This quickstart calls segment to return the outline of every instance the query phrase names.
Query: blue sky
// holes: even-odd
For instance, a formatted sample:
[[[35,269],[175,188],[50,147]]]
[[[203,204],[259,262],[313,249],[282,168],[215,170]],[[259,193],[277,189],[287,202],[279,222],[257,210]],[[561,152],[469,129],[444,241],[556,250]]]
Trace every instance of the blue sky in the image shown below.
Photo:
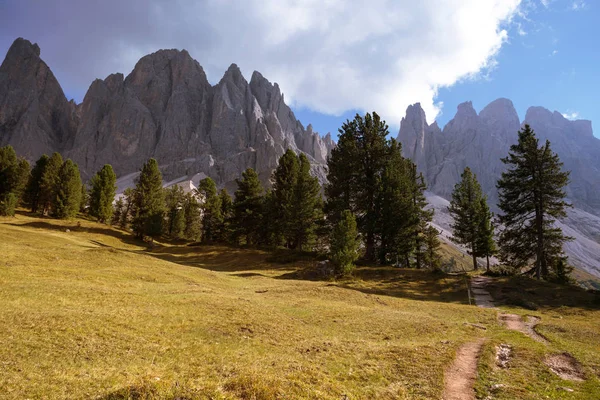
[[[546,7],[541,2],[528,10],[527,18],[508,27],[509,36],[496,57],[497,65],[476,79],[464,79],[449,87],[440,89],[436,100],[443,103],[442,111],[437,120],[441,128],[454,117],[457,105],[465,101],[472,101],[477,113],[496,98],[504,97],[512,100],[522,121],[529,106],[540,106],[566,114],[571,118],[592,120],[595,136],[600,138],[600,1],[585,1],[557,0],[548,2]],[[315,130],[334,134],[345,120],[354,116],[357,110],[347,112],[338,117],[311,111],[304,107],[294,107],[294,112],[303,123],[310,120]],[[400,121],[388,121],[391,133],[395,138]]]
[[[459,103],[471,100],[477,111],[498,97],[511,98],[522,120],[529,105],[543,106],[574,117],[600,121],[597,99],[600,88],[600,44],[600,0],[369,0],[259,0],[233,1],[181,0],[172,3],[159,0],[128,0],[37,2],[30,0],[0,0],[0,55],[5,54],[15,37],[23,37],[39,44],[42,58],[48,63],[69,98],[81,101],[91,82],[115,72],[129,73],[142,56],[163,48],[186,49],[203,66],[210,82],[216,84],[231,63],[237,63],[248,80],[255,69],[272,82],[278,82],[288,103],[302,123],[323,134],[331,132],[334,137],[342,123],[357,112],[376,111],[388,122],[393,137],[408,105],[420,101],[430,121],[435,118],[442,127],[452,118]]]

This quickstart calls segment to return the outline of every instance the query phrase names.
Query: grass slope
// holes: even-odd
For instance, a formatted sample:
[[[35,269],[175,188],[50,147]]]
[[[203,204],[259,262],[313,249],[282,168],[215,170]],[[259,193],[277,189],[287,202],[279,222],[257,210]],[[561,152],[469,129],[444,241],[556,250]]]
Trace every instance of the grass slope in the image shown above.
[[[163,243],[150,250],[127,233],[84,220],[66,222],[20,215],[0,221],[0,398],[94,398],[98,399],[155,398],[270,399],[280,398],[349,399],[440,399],[444,372],[460,345],[480,337],[489,338],[480,364],[477,391],[484,398],[496,382],[506,385],[493,393],[494,398],[599,398],[600,314],[591,294],[572,289],[561,293],[572,301],[569,306],[542,303],[539,298],[556,287],[522,280],[504,282],[498,289],[511,311],[542,316],[540,331],[554,343],[547,348],[520,334],[507,331],[497,324],[496,312],[469,306],[464,277],[382,267],[357,269],[355,280],[328,282],[296,279],[299,271],[312,268],[312,261],[277,264],[267,252],[214,246],[195,247]],[[551,374],[542,362],[546,354],[567,350],[582,362],[588,379],[582,383],[568,383]],[[494,345],[501,342],[513,344],[516,356],[509,369],[501,370],[494,366]],[[516,307],[515,294],[523,288],[537,285],[524,304],[536,304],[537,312]],[[487,326],[486,332],[465,322]],[[567,386],[575,392],[558,389]]]

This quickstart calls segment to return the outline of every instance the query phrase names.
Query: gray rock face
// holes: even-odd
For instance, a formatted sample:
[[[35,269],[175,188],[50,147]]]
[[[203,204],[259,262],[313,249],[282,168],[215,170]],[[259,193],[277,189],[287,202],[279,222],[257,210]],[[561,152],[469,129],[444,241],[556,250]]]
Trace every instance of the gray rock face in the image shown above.
[[[0,71],[0,145],[11,144],[22,154],[34,159],[45,153],[60,151],[78,163],[85,179],[106,164],[111,164],[119,177],[137,171],[149,157],[157,158],[166,180],[203,173],[215,179],[218,185],[229,185],[248,167],[254,168],[265,183],[287,147],[306,154],[313,164],[313,170],[323,181],[326,158],[334,144],[329,134],[323,139],[308,126],[306,130],[286,104],[277,84],[272,84],[256,71],[249,84],[237,66],[233,63],[216,86],[210,85],[202,68],[185,50],[161,50],[141,58],[127,78],[118,73],[92,82],[81,105],[67,102],[61,88],[48,67],[39,57],[39,47],[19,38],[9,51]]]
[[[0,146],[11,144],[19,154],[32,159],[38,158],[41,154],[64,150],[72,146],[78,123],[78,108],[74,103],[67,100],[59,84],[50,69],[40,58],[40,50],[38,46],[20,37],[12,44],[0,69]]]

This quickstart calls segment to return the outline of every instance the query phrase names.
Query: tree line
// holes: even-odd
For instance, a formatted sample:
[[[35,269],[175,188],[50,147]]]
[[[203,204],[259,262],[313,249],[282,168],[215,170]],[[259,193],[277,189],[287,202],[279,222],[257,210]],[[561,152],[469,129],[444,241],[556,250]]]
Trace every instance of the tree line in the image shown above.
[[[158,163],[150,158],[142,167],[134,188],[128,188],[115,202],[116,176],[110,164],[103,166],[86,185],[82,184],[77,165],[70,160],[64,161],[59,153],[40,158],[31,170],[27,161],[18,157],[10,146],[0,148],[0,215],[13,215],[18,204],[28,207],[34,212],[59,218],[72,218],[81,210],[99,221],[131,230],[139,239],[163,236],[174,239],[253,246],[282,247],[297,251],[327,251],[338,274],[350,273],[359,257],[366,262],[438,270],[441,266],[439,231],[431,225],[433,210],[428,209],[425,196],[426,182],[411,160],[402,156],[401,144],[389,137],[388,127],[375,112],[345,122],[339,130],[338,143],[329,156],[327,166],[327,184],[322,188],[311,172],[311,165],[306,155],[287,150],[280,158],[270,180],[270,188],[264,188],[256,172],[249,167],[238,180],[233,199],[225,189],[218,190],[212,178],[201,179],[195,192],[186,193],[178,184],[164,190]],[[553,222],[564,217],[569,204],[564,199],[569,173],[562,171],[562,164],[547,142],[541,146],[532,129],[526,124],[518,133],[518,143],[512,146],[507,157],[501,160],[508,166],[498,182],[500,215],[494,218],[477,178],[467,167],[454,189],[448,210],[452,216],[453,240],[466,247],[472,258],[474,270],[478,267],[477,258],[485,258],[490,269],[489,258],[497,255],[509,272],[514,273],[529,265],[538,278],[567,281],[571,269],[561,246],[568,239]]]

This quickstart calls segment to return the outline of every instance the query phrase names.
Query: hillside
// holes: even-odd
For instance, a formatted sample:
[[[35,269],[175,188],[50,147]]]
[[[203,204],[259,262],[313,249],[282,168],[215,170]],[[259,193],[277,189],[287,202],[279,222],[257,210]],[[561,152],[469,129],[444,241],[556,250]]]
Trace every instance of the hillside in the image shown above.
[[[545,347],[522,334],[504,329],[497,321],[497,311],[469,306],[464,275],[434,275],[425,271],[360,267],[353,279],[342,281],[301,280],[302,272],[315,266],[312,260],[279,264],[276,257],[260,250],[162,243],[150,249],[125,232],[85,220],[63,221],[35,218],[22,213],[15,218],[0,218],[0,342],[0,376],[1,398],[161,398],[272,399],[278,398],[361,399],[440,399],[446,371],[461,344],[482,338],[486,341],[477,366],[478,377],[474,386],[480,399],[492,394],[494,399],[593,398],[600,396],[600,302],[587,292],[527,280],[496,280],[498,295],[508,304],[535,304],[536,311],[505,304],[502,310],[542,318],[536,329],[551,342]],[[567,351],[578,359],[587,378],[582,382],[565,381],[551,373],[543,363],[546,356]],[[495,347],[501,343],[511,344],[514,353],[507,370],[494,366]]]

